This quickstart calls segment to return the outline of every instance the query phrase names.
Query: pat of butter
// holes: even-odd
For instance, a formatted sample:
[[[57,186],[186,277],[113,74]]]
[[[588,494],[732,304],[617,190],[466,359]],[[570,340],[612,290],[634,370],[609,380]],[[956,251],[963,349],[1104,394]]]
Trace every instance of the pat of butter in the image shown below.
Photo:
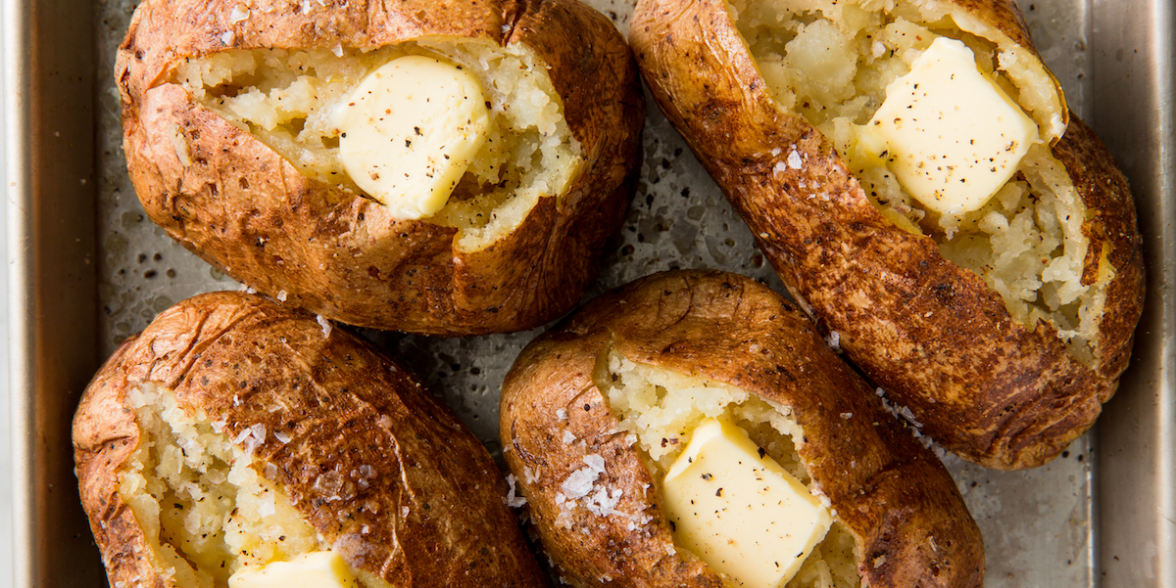
[[[286,562],[275,562],[253,570],[245,569],[231,576],[228,581],[229,588],[360,588],[354,573],[341,556],[329,551],[305,553]]]
[[[828,510],[794,477],[758,448],[741,427],[707,418],[695,429],[688,445],[666,474],[663,485],[664,508],[675,529],[674,534],[677,543],[695,554],[713,569],[725,575],[739,586],[751,588],[783,587],[800,568],[804,560],[824,537],[832,522]]]
[[[340,131],[339,152],[345,170],[360,188],[389,208],[397,219],[416,219],[431,216],[445,205],[454,189],[486,140],[490,119],[486,101],[477,80],[463,69],[437,59],[420,56],[407,56],[392,60],[367,75],[334,112],[333,122]]]
[[[874,150],[880,149],[879,138],[889,151],[885,156],[901,185],[926,208],[942,214],[959,214],[981,208],[1014,174],[1021,159],[1039,138],[1036,125],[1015,102],[977,68],[973,52],[960,41],[939,36],[914,62],[910,73],[888,85],[886,100],[858,136]]]

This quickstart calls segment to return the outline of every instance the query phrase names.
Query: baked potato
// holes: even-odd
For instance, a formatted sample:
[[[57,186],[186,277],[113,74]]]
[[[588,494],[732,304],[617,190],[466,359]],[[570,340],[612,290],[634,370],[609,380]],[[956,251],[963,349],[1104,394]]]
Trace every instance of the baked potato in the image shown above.
[[[1090,129],[1068,113],[1059,86],[1037,56],[1018,8],[1011,0],[890,2],[850,1],[642,0],[630,25],[631,41],[652,94],[747,223],[793,297],[892,400],[909,408],[934,440],[969,461],[999,469],[1031,468],[1050,460],[1091,426],[1128,363],[1133,331],[1142,311],[1144,272],[1134,206],[1125,178]]]
[[[937,458],[885,410],[874,390],[834,354],[807,318],[780,295],[751,279],[719,272],[683,271],[656,274],[604,295],[526,347],[505,379],[501,401],[500,428],[506,460],[527,502],[530,517],[561,579],[573,586],[733,586],[846,587],[981,586],[984,566],[982,538],[949,474]],[[674,475],[686,463],[698,465],[707,448],[695,453],[695,442],[713,418],[753,443],[746,462],[786,470],[799,485],[798,496],[830,515],[823,539],[817,533],[795,551],[771,542],[803,533],[797,524],[764,539],[756,533],[779,522],[767,504],[744,505],[737,481],[718,472],[743,459],[728,459],[715,470]],[[714,545],[697,543],[683,506],[696,500],[707,510],[751,518],[714,537],[739,555],[764,550],[764,558],[731,570]],[[710,485],[687,501],[675,485],[684,477]],[[778,574],[768,582],[751,578],[766,567],[772,573],[791,567],[792,579]],[[701,503],[713,495],[729,503]]]
[[[215,292],[191,298],[162,313],[142,334],[125,342],[105,364],[85,392],[73,423],[74,453],[81,497],[112,586],[224,587],[291,586],[404,587],[538,587],[548,585],[505,501],[507,485],[484,447],[404,369],[358,338],[257,296]]]
[[[132,183],[148,215],[171,236],[228,275],[268,295],[351,325],[439,335],[481,334],[533,328],[570,310],[595,274],[605,240],[619,228],[640,168],[644,100],[632,55],[620,34],[603,16],[573,0],[530,2],[511,0],[432,2],[237,0],[148,0],[138,7],[117,58],[125,153]]]

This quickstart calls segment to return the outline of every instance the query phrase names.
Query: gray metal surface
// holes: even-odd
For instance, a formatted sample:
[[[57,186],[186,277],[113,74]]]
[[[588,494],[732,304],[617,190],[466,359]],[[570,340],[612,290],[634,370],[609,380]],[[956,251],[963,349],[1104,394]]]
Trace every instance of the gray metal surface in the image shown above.
[[[7,223],[9,380],[12,463],[12,573],[14,586],[98,586],[103,577],[77,496],[68,429],[78,397],[97,366],[94,252],[93,101],[93,10],[89,4],[71,0],[47,0],[29,3],[3,0],[5,98],[4,121],[4,185]]]
[[[78,393],[102,357],[170,304],[202,291],[239,287],[172,242],[144,216],[126,176],[120,141],[117,95],[112,77],[114,51],[126,28],[136,0],[102,0],[91,6],[79,0],[54,0],[25,4],[3,0],[4,65],[6,92],[4,136],[8,235],[14,507],[14,586],[87,586],[101,583],[101,567],[78,507],[69,457],[68,420]],[[1071,107],[1101,131],[1133,180],[1149,245],[1149,306],[1132,369],[1100,425],[1100,444],[1087,435],[1074,443],[1065,456],[1036,471],[997,473],[948,457],[947,462],[985,536],[988,557],[987,586],[1176,586],[1173,576],[1173,417],[1173,256],[1171,166],[1171,97],[1171,15],[1162,0],[1134,0],[1144,7],[1120,14],[1121,2],[1077,0],[1026,0],[1021,3],[1041,52],[1065,88]],[[753,276],[782,291],[779,281],[752,244],[751,235],[652,101],[645,133],[646,160],[638,193],[600,279],[585,298],[655,271],[674,268],[718,268]],[[497,398],[502,378],[519,351],[537,332],[445,340],[372,331],[364,334],[405,358],[487,445],[497,454]],[[589,0],[624,30],[632,0]],[[1148,96],[1128,103],[1113,100],[1120,88],[1136,88],[1129,96]],[[1095,517],[1095,493],[1108,497]],[[1169,160],[1159,163],[1155,154],[1166,145]]]
[[[1136,337],[1132,369],[1124,377],[1119,395],[1107,404],[1099,425],[1099,565],[1103,586],[1176,586],[1176,334],[1176,125],[1173,98],[1176,93],[1176,37],[1176,13],[1171,2],[1096,0],[1093,5],[1094,27],[1093,75],[1097,81],[1093,96],[1094,126],[1131,180],[1139,214],[1148,268],[1148,299]]]

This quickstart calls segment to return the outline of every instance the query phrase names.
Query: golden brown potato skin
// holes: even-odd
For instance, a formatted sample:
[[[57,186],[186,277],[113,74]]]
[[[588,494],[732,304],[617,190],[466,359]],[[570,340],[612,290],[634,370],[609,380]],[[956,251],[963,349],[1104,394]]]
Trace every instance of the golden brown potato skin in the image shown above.
[[[149,0],[139,7],[118,55],[116,73],[122,98],[124,143],[131,179],[148,215],[180,243],[229,275],[273,297],[284,291],[291,303],[352,325],[442,335],[480,334],[533,328],[571,309],[597,271],[604,242],[620,226],[640,168],[644,100],[631,52],[608,19],[574,0],[399,1],[331,0],[324,9],[315,1],[304,15],[298,2],[257,0],[247,21],[229,24],[236,0]],[[196,103],[180,86],[163,81],[175,61],[231,49],[333,47],[372,49],[427,35],[487,39],[500,44],[525,43],[544,59],[573,135],[582,146],[585,162],[560,199],[543,197],[514,232],[480,251],[460,252],[455,243],[456,229],[418,221],[397,221],[379,204],[305,177],[269,147]],[[176,131],[188,145],[192,165],[183,166],[172,143]],[[224,31],[233,32],[232,43],[222,43]]]
[[[843,350],[894,400],[914,411],[931,437],[963,458],[992,468],[1017,469],[1045,464],[1091,426],[1127,365],[1134,328],[1142,311],[1144,270],[1133,202],[1125,179],[1090,129],[1074,118],[1052,152],[1066,167],[1091,215],[1082,229],[1092,240],[1083,278],[1090,284],[1098,274],[1102,245],[1111,247],[1108,259],[1116,274],[1110,285],[1096,349],[1101,360],[1094,370],[1073,359],[1050,324],[1030,329],[1015,322],[1000,299],[979,276],[942,258],[933,239],[909,234],[885,219],[871,204],[829,141],[803,118],[785,113],[773,100],[721,0],[641,0],[631,25],[631,41],[652,94],[749,226],[788,289],[827,331],[839,331]],[[1011,1],[959,2],[1025,45],[1029,38]],[[807,158],[801,169],[774,169],[794,147]],[[819,183],[822,195],[797,187]]]
[[[519,531],[517,519],[504,504],[506,484],[483,446],[405,370],[358,338],[336,328],[327,337],[313,317],[293,312],[256,296],[216,292],[195,297],[166,310],[141,335],[124,343],[103,367],[86,390],[74,420],[73,439],[80,493],[112,585],[165,587],[173,585],[142,555],[149,548],[129,506],[118,495],[119,470],[143,439],[125,395],[138,384],[151,381],[174,390],[179,407],[225,422],[224,433],[231,438],[252,424],[263,423],[270,432],[288,432],[292,440],[283,445],[271,433],[256,450],[252,467],[263,474],[266,461],[278,467],[277,482],[328,544],[355,568],[368,570],[398,587],[540,587],[548,585]],[[365,463],[377,470],[368,487],[354,486],[354,498],[323,497],[314,482],[324,472],[352,472]]]
[[[507,462],[524,489],[532,520],[558,570],[573,586],[722,587],[722,579],[704,564],[669,554],[673,539],[660,507],[658,487],[638,450],[630,445],[592,376],[611,345],[630,360],[730,384],[791,408],[807,439],[798,450],[811,476],[829,498],[837,518],[856,538],[864,587],[973,587],[982,585],[984,559],[981,535],[944,466],[891,416],[885,413],[873,390],[829,349],[807,319],[780,295],[749,278],[720,272],[687,271],[656,274],[600,297],[560,327],[543,335],[524,350],[505,379],[499,423]],[[629,518],[600,517],[578,507],[569,530],[553,524],[561,508],[554,502],[562,481],[584,465],[583,456],[596,453],[606,461],[605,485],[624,490],[617,511],[651,516],[651,522],[629,531]],[[561,428],[586,442],[563,443]],[[566,422],[556,414],[566,409]]]

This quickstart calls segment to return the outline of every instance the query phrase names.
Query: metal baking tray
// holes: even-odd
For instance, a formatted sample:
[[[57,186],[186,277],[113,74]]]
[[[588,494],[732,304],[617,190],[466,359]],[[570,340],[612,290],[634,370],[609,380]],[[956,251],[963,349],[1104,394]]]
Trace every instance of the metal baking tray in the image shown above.
[[[11,587],[104,586],[104,573],[77,496],[69,436],[70,419],[81,391],[101,362],[124,337],[143,328],[154,315],[176,301],[202,291],[239,287],[179,247],[144,217],[125,174],[112,73],[114,51],[127,26],[136,0],[3,0],[3,184],[6,193],[7,345],[11,458],[11,535],[5,538],[6,518],[0,513],[0,569],[11,568]],[[1072,109],[1095,127],[1131,180],[1136,197],[1149,272],[1147,306],[1137,335],[1132,365],[1096,427],[1051,464],[1035,470],[1011,473],[988,471],[949,456],[947,462],[983,532],[988,556],[987,586],[1129,586],[1176,588],[1176,226],[1176,130],[1173,105],[1176,15],[1166,0],[1022,0],[1022,7],[1043,56],[1063,84]],[[646,158],[640,187],[604,270],[588,297],[649,273],[670,268],[715,267],[753,276],[781,291],[781,285],[753,244],[749,232],[652,102],[645,134]],[[497,397],[502,378],[518,351],[538,332],[458,339],[439,339],[370,331],[363,334],[406,358],[495,454],[500,452],[497,436]],[[624,31],[633,0],[591,0]],[[5,539],[11,540],[11,567],[6,565]]]

